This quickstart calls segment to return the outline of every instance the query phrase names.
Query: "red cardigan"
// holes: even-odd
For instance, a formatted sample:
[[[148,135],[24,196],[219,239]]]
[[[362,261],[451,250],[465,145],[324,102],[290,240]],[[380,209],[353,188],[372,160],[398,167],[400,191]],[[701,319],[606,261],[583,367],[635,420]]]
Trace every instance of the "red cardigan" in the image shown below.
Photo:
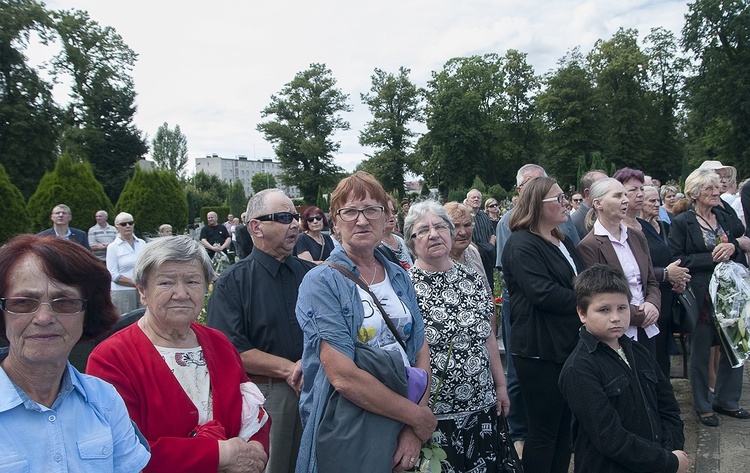
[[[210,438],[188,437],[198,423],[197,410],[167,366],[152,343],[136,323],[111,336],[96,347],[89,357],[86,372],[113,384],[124,400],[131,417],[147,440],[151,448],[151,459],[144,472],[217,472],[219,459],[218,441]],[[237,437],[240,429],[242,400],[239,385],[248,380],[237,351],[222,332],[194,323],[190,325],[197,337],[207,363],[213,398],[213,418],[225,428],[227,438]],[[260,441],[268,455],[270,420],[251,440]]]

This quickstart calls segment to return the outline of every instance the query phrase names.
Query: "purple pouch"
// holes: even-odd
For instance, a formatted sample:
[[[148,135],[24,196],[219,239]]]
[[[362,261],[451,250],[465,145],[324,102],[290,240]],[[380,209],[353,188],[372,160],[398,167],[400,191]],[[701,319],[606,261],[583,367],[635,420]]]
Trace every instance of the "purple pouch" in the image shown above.
[[[407,366],[405,367],[408,383],[407,390],[408,388],[407,396],[413,403],[418,403],[426,391],[427,385],[427,374],[424,369]]]

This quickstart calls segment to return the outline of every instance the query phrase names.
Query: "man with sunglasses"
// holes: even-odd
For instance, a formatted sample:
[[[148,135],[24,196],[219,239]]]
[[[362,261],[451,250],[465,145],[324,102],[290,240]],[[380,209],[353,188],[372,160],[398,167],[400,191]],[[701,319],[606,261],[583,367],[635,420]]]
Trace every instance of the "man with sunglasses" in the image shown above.
[[[207,213],[207,224],[201,229],[200,236],[200,241],[208,253],[209,258],[213,258],[216,252],[222,251],[226,253],[227,248],[231,242],[231,237],[224,225],[219,225],[218,218],[218,214],[212,211]]]
[[[254,247],[248,256],[223,272],[215,284],[207,309],[207,325],[224,332],[240,353],[245,370],[266,398],[264,407],[272,419],[269,460],[265,472],[270,473],[293,473],[295,468],[302,430],[298,407],[302,383],[301,360],[303,348],[303,336],[295,315],[298,288],[304,275],[316,265],[292,255],[299,233],[299,216],[291,200],[280,189],[269,189],[257,193],[250,198],[247,207],[247,228],[252,238]]]
[[[69,227],[69,223],[72,218],[72,213],[69,207],[64,204],[57,204],[52,210],[50,217],[53,223],[52,227],[39,233],[37,236],[52,235],[73,241],[81,245],[90,250],[89,242],[87,233],[79,229]]]

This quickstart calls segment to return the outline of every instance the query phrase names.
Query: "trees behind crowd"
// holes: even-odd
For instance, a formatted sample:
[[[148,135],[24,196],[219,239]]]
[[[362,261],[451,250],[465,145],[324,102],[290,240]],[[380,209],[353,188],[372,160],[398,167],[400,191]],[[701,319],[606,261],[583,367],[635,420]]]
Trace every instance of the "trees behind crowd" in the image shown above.
[[[517,50],[449,59],[422,89],[412,82],[406,66],[393,73],[375,67],[370,92],[359,96],[373,116],[359,134],[360,143],[375,150],[357,167],[372,172],[391,193],[402,196],[404,172],[422,175],[428,188],[438,188],[444,199],[471,187],[477,176],[496,197],[514,188],[515,172],[525,162],[541,163],[566,189],[577,186],[581,174],[592,168],[610,170],[631,165],[664,181],[679,180],[706,158],[736,166],[741,176],[750,174],[750,87],[746,78],[750,57],[750,8],[745,0],[691,2],[681,37],[658,27],[642,38],[636,30],[623,28],[585,53],[574,47],[561,58],[554,69],[541,76],[533,69],[526,54]],[[147,151],[147,143],[131,121],[136,110],[134,86],[130,74],[137,56],[111,27],[102,27],[81,11],[52,12],[35,0],[8,0],[0,3],[0,156],[10,181],[26,199],[36,192],[44,173],[52,171],[60,153],[73,164],[86,163],[111,203],[116,202],[137,161]],[[333,72],[321,63],[313,63],[281,88],[261,114],[268,120],[257,127],[273,145],[284,172],[281,183],[300,187],[306,204],[320,203],[343,172],[333,161],[341,144],[334,139],[336,132],[350,128],[343,115],[351,110],[348,95],[338,88]],[[199,216],[201,207],[227,204],[237,214],[241,193],[214,176],[199,173],[182,181],[189,222]],[[187,151],[186,140],[177,126],[172,131],[165,122],[153,142],[157,166],[180,176]],[[59,52],[47,66],[49,78],[28,64],[25,52],[33,38],[62,45]],[[53,102],[52,80],[71,82],[71,100],[64,105]],[[40,208],[29,212],[33,227],[41,224]],[[74,207],[74,215],[87,216]]]

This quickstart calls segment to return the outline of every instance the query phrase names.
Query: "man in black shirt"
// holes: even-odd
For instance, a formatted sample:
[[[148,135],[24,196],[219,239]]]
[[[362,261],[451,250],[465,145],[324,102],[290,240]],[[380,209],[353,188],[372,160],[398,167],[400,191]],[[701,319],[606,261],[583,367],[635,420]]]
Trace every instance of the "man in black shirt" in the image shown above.
[[[231,242],[231,237],[224,226],[218,224],[218,216],[216,212],[210,211],[207,215],[208,224],[201,229],[200,236],[200,241],[208,253],[209,258],[213,258],[216,251],[225,251]]]
[[[302,429],[298,410],[299,394],[302,386],[301,359],[303,348],[303,335],[296,318],[295,309],[299,286],[305,274],[316,265],[291,255],[299,233],[299,217],[291,200],[279,189],[270,189],[256,193],[247,205],[248,229],[255,245],[250,255],[224,271],[215,284],[207,309],[207,325],[222,331],[237,348],[251,380],[257,384],[266,398],[265,406],[273,421],[270,433],[270,453],[266,473],[294,472]]]

